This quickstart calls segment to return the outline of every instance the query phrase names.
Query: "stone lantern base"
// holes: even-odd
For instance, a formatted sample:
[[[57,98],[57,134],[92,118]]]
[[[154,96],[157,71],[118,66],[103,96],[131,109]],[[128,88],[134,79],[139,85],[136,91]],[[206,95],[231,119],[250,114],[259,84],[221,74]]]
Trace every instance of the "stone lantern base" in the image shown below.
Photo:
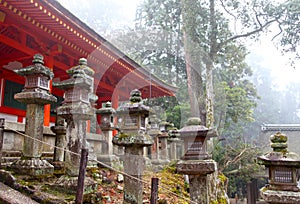
[[[208,204],[210,199],[209,198],[209,181],[210,183],[208,176],[213,173],[217,170],[217,165],[215,161],[213,160],[180,160],[177,164],[176,169],[178,173],[184,174],[188,175],[189,179],[190,191],[190,199],[196,203],[199,203]]]
[[[190,175],[205,175],[210,174],[217,170],[217,165],[215,161],[213,160],[180,160],[177,164],[176,168],[178,173]]]
[[[129,135],[121,134],[116,135],[113,139],[113,144],[125,147],[124,154],[120,159],[123,161],[124,171],[125,173],[137,178],[138,179],[133,179],[127,176],[124,177],[124,194],[123,198],[124,198],[123,204],[143,203],[143,184],[141,181],[143,173],[145,167],[144,150],[143,152],[144,147],[151,146],[153,142],[151,137],[149,135],[142,133],[133,134]]]
[[[24,175],[37,176],[52,176],[54,171],[54,167],[48,161],[40,159],[41,158],[33,158],[29,159],[23,160],[18,160],[11,165],[11,168],[15,173]]]
[[[264,187],[260,190],[261,196],[267,203],[275,204],[279,204],[296,203],[300,203],[300,192],[284,191],[274,190],[270,190],[266,187]]]

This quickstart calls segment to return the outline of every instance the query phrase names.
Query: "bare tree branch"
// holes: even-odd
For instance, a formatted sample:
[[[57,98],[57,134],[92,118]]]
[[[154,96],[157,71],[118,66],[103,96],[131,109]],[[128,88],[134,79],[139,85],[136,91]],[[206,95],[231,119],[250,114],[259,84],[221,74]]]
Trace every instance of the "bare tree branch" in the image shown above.
[[[235,163],[241,160],[242,158],[242,157],[246,151],[257,148],[255,147],[247,148],[246,146],[240,153],[231,160],[228,160],[224,165],[222,168],[220,168],[221,171],[225,171],[223,170],[226,169],[230,164]]]
[[[248,37],[259,32],[263,31],[263,29],[267,27],[274,22],[275,22],[279,19],[275,18],[277,19],[274,19],[265,23],[266,24],[262,25],[258,28],[254,30],[243,34],[237,35],[234,36],[228,39],[221,43],[220,42],[218,48],[220,48],[224,45],[232,41],[237,39],[242,38]]]
[[[272,41],[277,37],[283,32],[283,28],[282,30],[281,25],[279,21],[277,21],[278,23],[278,27],[280,30],[280,32],[275,35],[272,39]]]
[[[236,27],[237,17],[228,10],[224,4],[223,0],[220,0],[222,8],[224,9],[226,13],[227,13],[235,19],[234,22],[234,29],[236,32]]]

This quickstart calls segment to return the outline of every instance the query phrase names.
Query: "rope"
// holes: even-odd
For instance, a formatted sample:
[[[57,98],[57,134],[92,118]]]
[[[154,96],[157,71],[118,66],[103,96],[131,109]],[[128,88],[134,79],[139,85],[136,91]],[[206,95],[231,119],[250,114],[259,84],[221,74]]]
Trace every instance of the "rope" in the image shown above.
[[[148,187],[149,188],[151,188],[151,183],[147,182],[149,181],[142,180],[138,178],[128,174],[127,173],[114,168],[106,164],[95,159],[90,159],[89,157],[90,160],[88,161],[93,161],[99,164],[104,167],[116,172],[120,174],[122,174],[130,178],[142,183]],[[11,128],[5,125],[4,126],[5,128],[14,132],[25,137],[29,138],[33,140],[49,146],[53,148],[57,148],[58,149],[63,150],[68,153],[76,155],[80,157],[81,155],[81,154],[73,152],[64,148],[60,147],[54,145],[38,139],[30,136],[18,131]],[[192,204],[197,204],[196,202],[192,201],[189,199],[179,195],[175,193],[169,188],[165,186],[163,187],[161,184],[161,189],[162,189],[171,194],[177,197],[187,201]],[[159,185],[160,187],[160,184]]]

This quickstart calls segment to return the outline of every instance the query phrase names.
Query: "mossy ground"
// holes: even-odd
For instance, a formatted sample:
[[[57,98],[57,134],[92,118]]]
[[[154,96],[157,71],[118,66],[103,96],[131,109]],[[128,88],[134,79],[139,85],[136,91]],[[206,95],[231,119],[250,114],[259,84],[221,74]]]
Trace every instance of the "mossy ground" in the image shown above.
[[[145,178],[148,182],[149,183],[151,182],[151,178],[154,177],[159,178],[158,204],[159,203],[170,203],[168,204],[174,203],[187,204],[189,199],[188,186],[184,179],[184,176],[176,173],[176,168],[174,164],[170,164],[172,165],[167,166],[161,171],[156,173],[150,172],[146,172],[145,174]],[[150,190],[145,191],[149,193],[150,193]],[[144,189],[147,189],[146,185]],[[146,196],[150,197],[150,194]]]
[[[144,203],[150,203],[151,187],[151,178],[154,177],[160,178],[159,179],[158,203],[173,204],[173,203],[180,204],[187,204],[187,199],[189,198],[188,185],[185,183],[183,175],[176,174],[175,169],[175,165],[171,165],[165,167],[162,171],[158,172],[146,171],[143,180],[147,182],[144,186]],[[84,196],[84,203],[108,203],[121,204],[123,201],[123,190],[124,185],[123,182],[118,182],[117,179],[118,173],[108,169],[95,167],[87,170],[86,176],[93,178],[98,183],[98,187],[96,191],[90,192]],[[67,191],[57,190],[50,186],[58,179],[54,176],[46,179],[33,179],[29,177],[14,175],[16,179],[17,183],[33,192],[31,195],[27,191],[27,195],[32,197],[40,203],[49,203],[72,204],[75,200],[75,193],[71,194]]]

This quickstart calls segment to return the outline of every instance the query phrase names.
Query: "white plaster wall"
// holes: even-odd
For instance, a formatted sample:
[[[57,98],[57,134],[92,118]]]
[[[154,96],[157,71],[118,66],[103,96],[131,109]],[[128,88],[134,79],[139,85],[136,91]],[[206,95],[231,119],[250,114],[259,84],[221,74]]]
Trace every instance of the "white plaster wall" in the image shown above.
[[[17,122],[17,118],[18,120],[17,116],[9,114],[1,113],[0,114],[0,118],[4,118],[5,120],[6,121]]]

